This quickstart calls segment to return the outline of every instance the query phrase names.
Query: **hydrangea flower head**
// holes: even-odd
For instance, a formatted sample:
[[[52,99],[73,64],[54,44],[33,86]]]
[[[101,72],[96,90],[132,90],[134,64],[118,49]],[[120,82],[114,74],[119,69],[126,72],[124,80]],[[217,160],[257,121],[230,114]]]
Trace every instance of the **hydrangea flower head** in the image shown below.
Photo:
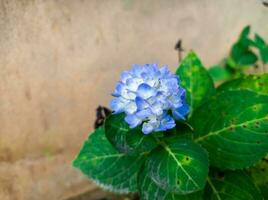
[[[116,98],[111,101],[110,105],[114,113],[120,113],[124,112],[126,114],[125,121],[129,124],[130,128],[134,128],[141,124],[142,124],[142,131],[144,134],[171,129],[176,125],[174,119],[180,119],[184,120],[189,111],[189,107],[186,103],[185,96],[185,90],[179,86],[179,79],[177,75],[172,74],[166,66],[159,68],[157,64],[147,64],[143,66],[136,65],[129,71],[124,71],[121,75],[121,80],[116,85],[115,90],[112,95]]]

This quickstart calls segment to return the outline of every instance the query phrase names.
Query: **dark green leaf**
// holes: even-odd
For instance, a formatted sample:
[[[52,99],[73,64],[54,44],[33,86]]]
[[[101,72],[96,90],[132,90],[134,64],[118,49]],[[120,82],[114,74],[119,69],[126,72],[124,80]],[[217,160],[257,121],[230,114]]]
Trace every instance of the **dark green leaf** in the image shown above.
[[[209,69],[208,71],[212,78],[215,82],[218,81],[223,81],[229,79],[231,76],[230,72],[228,71],[224,68],[220,66],[214,66],[210,68]]]
[[[223,169],[241,169],[252,165],[262,158],[268,151],[268,96],[245,90],[237,90],[235,91],[224,91],[214,97],[194,113],[190,122],[190,123],[194,128],[195,141],[200,143],[209,152],[210,164]]]
[[[251,28],[249,25],[245,27],[244,27],[241,33],[240,34],[240,38],[247,38],[249,35]]]
[[[251,65],[255,64],[258,58],[257,57],[254,52],[248,49],[248,47],[244,47],[244,46],[240,44],[242,43],[238,43],[233,46],[232,51],[231,53],[232,57],[237,65],[234,67],[242,68]]]
[[[266,45],[266,44],[264,40],[260,35],[256,34],[255,35],[255,43],[256,47],[261,48]]]
[[[117,151],[116,151],[106,138],[103,127],[94,131],[90,136],[88,140],[86,140],[82,148],[76,158],[73,162],[73,166],[79,169],[92,180],[97,184],[106,190],[114,192],[124,193],[135,192],[137,191],[137,184],[138,172],[145,159],[144,155],[139,155],[138,157],[128,156]]]
[[[258,59],[256,55],[251,51],[246,51],[237,61],[238,64],[244,66],[251,65],[255,64]]]
[[[212,175],[208,178],[208,183],[206,187],[204,195],[204,199],[209,200],[263,200],[263,198],[260,192],[259,188],[256,187],[252,181],[252,180],[245,172],[241,171],[227,171],[225,172],[221,172],[220,174],[216,174],[216,173]]]
[[[257,34],[255,34],[255,43],[254,43],[255,45],[259,50],[261,58],[263,62],[263,63],[267,63],[268,61],[268,45],[264,40],[264,39]]]
[[[205,150],[197,144],[188,139],[179,139],[177,140],[169,140],[165,142],[160,142],[161,146],[153,150],[149,155],[146,165],[150,178],[161,188],[165,190],[172,191],[178,194],[186,194],[194,192],[200,190],[204,187],[206,178],[208,173],[208,156]]]
[[[141,153],[150,151],[157,146],[157,144],[154,139],[151,135],[144,135],[142,132],[140,127],[134,128],[135,129],[130,129],[128,124],[124,121],[124,114],[118,114],[116,115],[111,115],[106,119],[105,124],[105,131],[106,135],[109,140],[119,152],[121,152],[131,154]]]
[[[264,200],[267,200],[268,198],[268,186],[266,185],[261,185],[263,186],[259,186],[260,190]]]
[[[161,188],[156,184],[152,181],[152,180],[148,175],[148,173],[146,169],[145,169],[140,173],[138,182],[140,194],[140,199],[143,200],[201,200],[202,198],[202,191],[200,191],[185,195],[180,195],[173,192],[169,192]]]
[[[190,52],[183,60],[179,68],[177,69],[176,74],[179,75],[181,82],[181,86],[186,89],[186,93],[187,93],[186,97],[188,102],[190,106],[190,112],[193,112],[193,110],[202,104],[207,100],[210,95],[214,94],[215,91],[213,82],[208,72],[203,66],[200,60],[194,52]]]
[[[254,52],[249,48],[252,46],[254,46],[255,43],[249,37],[250,30],[250,26],[248,26],[244,28],[240,35],[240,37],[238,41],[232,46],[231,51],[231,56],[236,65],[231,65],[231,67],[240,69],[251,65],[255,64],[258,58],[257,57]]]
[[[263,63],[266,63],[264,64],[268,63],[268,45],[267,45],[261,49],[260,52]]]
[[[167,139],[168,138],[173,137],[180,138],[193,139],[193,127],[191,127],[191,125],[187,123],[184,123],[176,122],[176,126],[172,129],[170,129],[164,132]]]
[[[242,77],[241,78],[232,80],[224,83],[217,88],[217,91],[222,92],[220,91],[229,90],[241,90],[245,89],[253,91],[259,93],[268,95],[268,74],[262,74],[260,75],[249,75]]]

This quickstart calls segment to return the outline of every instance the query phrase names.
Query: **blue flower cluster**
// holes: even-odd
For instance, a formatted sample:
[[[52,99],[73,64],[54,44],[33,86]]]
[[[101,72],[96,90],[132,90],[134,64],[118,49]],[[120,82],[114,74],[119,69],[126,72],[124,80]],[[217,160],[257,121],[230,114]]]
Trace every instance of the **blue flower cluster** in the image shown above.
[[[131,128],[137,127],[138,125],[142,124],[142,133],[147,134],[152,132],[163,131],[175,127],[175,122],[173,118],[184,120],[189,111],[189,108],[185,100],[185,90],[179,86],[179,79],[177,75],[172,74],[166,66],[159,68],[157,64],[147,64],[143,66],[134,65],[131,71],[124,71],[121,75],[121,80],[117,84],[114,92],[112,95],[116,98],[111,101],[110,105],[114,113],[120,113],[124,112],[126,115],[125,120]]]

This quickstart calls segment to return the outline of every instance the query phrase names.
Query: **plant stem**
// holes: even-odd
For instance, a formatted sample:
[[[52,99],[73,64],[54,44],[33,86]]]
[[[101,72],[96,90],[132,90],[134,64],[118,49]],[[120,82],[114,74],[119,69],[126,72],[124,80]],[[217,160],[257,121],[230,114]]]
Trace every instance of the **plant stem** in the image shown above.
[[[210,178],[208,177],[207,176],[207,180],[209,184],[216,196],[218,200],[222,200],[220,196],[219,195],[219,194],[217,190],[214,186]]]

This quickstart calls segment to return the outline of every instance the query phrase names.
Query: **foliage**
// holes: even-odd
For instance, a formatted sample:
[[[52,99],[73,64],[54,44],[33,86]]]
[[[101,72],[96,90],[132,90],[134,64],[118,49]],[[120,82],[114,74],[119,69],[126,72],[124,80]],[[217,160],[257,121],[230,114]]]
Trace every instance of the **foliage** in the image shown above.
[[[185,121],[176,121],[176,127],[166,131],[143,134],[141,125],[131,129],[128,123],[124,121],[125,113],[111,114],[105,121],[105,125],[92,132],[72,164],[80,170],[103,189],[113,192],[127,194],[138,193],[141,200],[250,200],[256,200],[267,199],[268,183],[268,164],[267,160],[268,148],[268,74],[250,75],[241,75],[237,78],[230,80],[215,88],[214,83],[209,72],[205,69],[195,52],[190,52],[183,60],[176,72],[181,81],[181,86],[186,90],[186,98],[190,111]],[[248,38],[250,28],[246,27],[242,32],[239,39],[232,48],[229,59],[226,63],[225,69],[241,73],[243,69],[256,63],[257,57],[250,47],[257,47],[260,51],[262,62],[267,63],[267,44],[257,34],[254,41]],[[217,73],[222,74],[221,69]]]
[[[251,30],[250,26],[246,26],[242,31],[237,41],[233,44],[231,48],[230,53],[220,64],[210,67],[209,72],[214,81],[224,81],[239,77],[244,75],[246,70],[253,67],[260,68],[260,65],[264,65],[268,63],[268,45],[260,35],[255,34],[254,38],[250,38],[250,30]]]

